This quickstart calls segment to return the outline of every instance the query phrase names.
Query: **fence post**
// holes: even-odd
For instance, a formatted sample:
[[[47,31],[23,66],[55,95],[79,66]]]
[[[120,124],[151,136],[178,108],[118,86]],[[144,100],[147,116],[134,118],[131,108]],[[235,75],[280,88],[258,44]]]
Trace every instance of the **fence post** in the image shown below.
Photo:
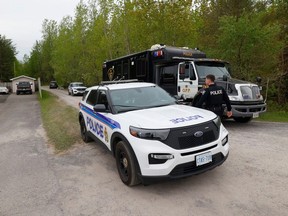
[[[40,97],[42,100],[42,95],[41,82],[40,77],[38,77],[38,88]]]

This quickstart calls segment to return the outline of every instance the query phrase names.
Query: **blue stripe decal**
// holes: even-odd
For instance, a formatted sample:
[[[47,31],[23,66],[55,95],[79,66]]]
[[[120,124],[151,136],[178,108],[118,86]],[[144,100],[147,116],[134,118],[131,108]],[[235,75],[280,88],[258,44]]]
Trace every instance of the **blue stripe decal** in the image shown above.
[[[80,109],[84,111],[90,115],[91,116],[103,123],[110,127],[112,129],[118,128],[121,129],[121,127],[119,123],[118,122],[111,119],[99,113],[93,111],[93,110],[86,106],[81,103],[80,104]]]

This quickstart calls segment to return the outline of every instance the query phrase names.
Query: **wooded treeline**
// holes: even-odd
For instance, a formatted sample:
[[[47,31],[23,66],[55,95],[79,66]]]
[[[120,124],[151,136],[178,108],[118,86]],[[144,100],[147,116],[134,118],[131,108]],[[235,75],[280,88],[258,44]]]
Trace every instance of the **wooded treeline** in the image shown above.
[[[198,47],[210,57],[224,59],[231,63],[233,70],[233,76],[242,79],[254,81],[256,76],[262,76],[264,83],[269,77],[274,83],[271,88],[270,95],[277,97],[279,103],[287,102],[288,90],[288,0],[177,0],[137,0],[91,0],[89,1],[80,1],[73,17],[67,16],[58,23],[52,20],[44,20],[42,28],[42,39],[36,42],[29,55],[25,56],[22,68],[19,73],[35,77],[39,77],[45,82],[56,79],[60,85],[66,86],[70,81],[82,81],[87,85],[93,85],[102,80],[102,64],[104,60],[111,59],[132,53],[148,49],[154,44],[160,43],[169,45],[191,47]]]
[[[6,38],[5,36],[0,34],[0,82],[9,81],[9,79],[13,78],[14,73],[14,69],[16,66],[16,49],[11,39]]]

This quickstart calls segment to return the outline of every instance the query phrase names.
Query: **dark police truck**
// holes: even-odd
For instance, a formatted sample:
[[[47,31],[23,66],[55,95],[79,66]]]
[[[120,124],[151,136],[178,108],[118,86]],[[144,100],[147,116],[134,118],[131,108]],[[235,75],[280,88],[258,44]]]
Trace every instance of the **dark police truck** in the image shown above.
[[[164,89],[172,95],[176,95],[186,102],[191,102],[199,92],[205,86],[205,79],[206,75],[211,74],[215,75],[217,85],[223,86],[226,90],[229,96],[231,102],[233,115],[234,120],[238,122],[248,122],[253,118],[259,117],[259,114],[266,111],[266,105],[260,92],[259,86],[255,84],[241,80],[233,79],[230,74],[230,68],[228,62],[216,59],[211,59],[207,58],[205,53],[197,49],[192,49],[185,47],[173,47],[160,44],[156,44],[151,47],[151,49],[112,60],[107,61],[103,63],[103,80],[108,81],[126,79],[137,79],[142,81],[155,83]],[[224,117],[226,112],[224,111]]]

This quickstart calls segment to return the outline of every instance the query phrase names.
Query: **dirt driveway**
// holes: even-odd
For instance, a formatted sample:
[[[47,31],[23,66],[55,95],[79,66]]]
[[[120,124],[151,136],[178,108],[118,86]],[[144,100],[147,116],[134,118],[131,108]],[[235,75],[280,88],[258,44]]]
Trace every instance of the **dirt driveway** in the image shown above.
[[[34,119],[35,127],[30,131],[43,131],[39,117],[38,103],[35,95],[30,96],[32,101],[28,102],[23,101],[15,107],[13,103],[15,95],[11,95],[4,104],[10,111],[0,116],[0,122],[6,121],[6,126],[0,125],[0,215],[113,215],[166,215],[177,215],[181,216],[199,215],[203,216],[214,215],[287,215],[288,209],[288,196],[287,192],[288,178],[288,124],[252,122],[248,124],[238,124],[232,121],[224,123],[230,133],[230,141],[231,149],[229,157],[223,165],[213,170],[200,175],[174,181],[164,182],[148,186],[141,185],[130,188],[124,185],[119,178],[114,159],[106,149],[94,142],[86,144],[81,143],[62,155],[54,155],[47,146],[42,132],[36,133],[37,139],[33,135],[29,138],[23,127],[24,120],[19,121],[19,116],[11,113],[17,112],[21,109],[29,109],[29,104],[33,104],[35,114],[33,118],[26,118],[27,123]],[[37,149],[43,164],[36,169],[32,168],[21,169],[17,166],[32,166],[25,163]],[[66,91],[58,94],[62,99],[76,105],[81,98],[69,96]],[[31,187],[22,187],[31,178]],[[23,160],[22,164],[13,162],[19,157]],[[17,135],[11,135],[17,129]],[[0,104],[1,112],[4,105]],[[56,93],[61,90],[51,90]]]

